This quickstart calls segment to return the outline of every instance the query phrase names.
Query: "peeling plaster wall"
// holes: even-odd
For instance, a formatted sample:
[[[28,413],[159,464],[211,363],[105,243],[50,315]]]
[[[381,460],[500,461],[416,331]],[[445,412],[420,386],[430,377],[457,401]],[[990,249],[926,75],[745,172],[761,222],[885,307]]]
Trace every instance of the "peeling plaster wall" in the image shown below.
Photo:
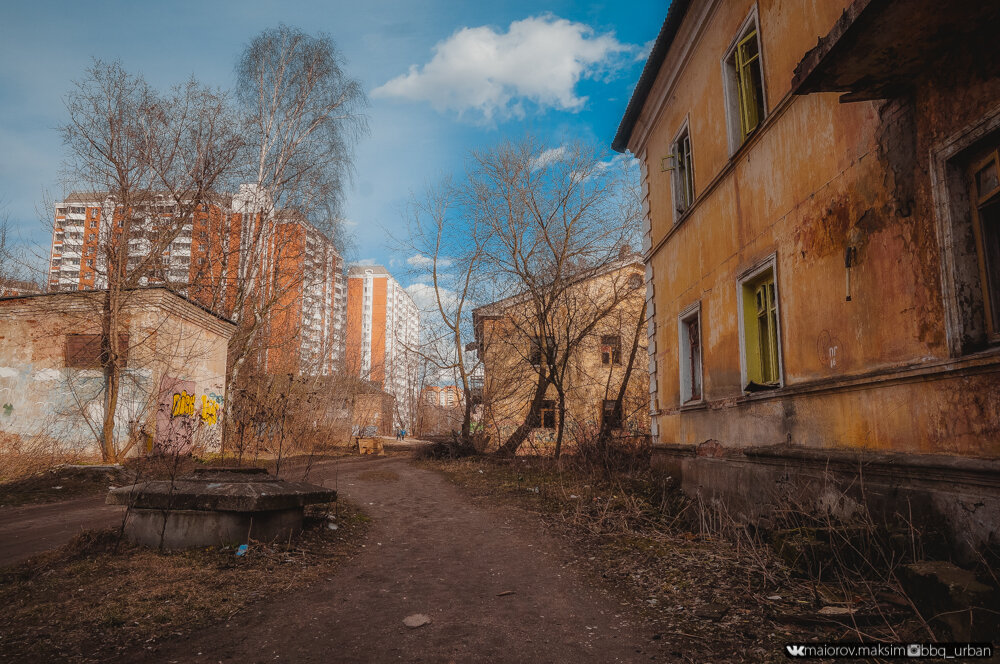
[[[57,449],[96,454],[103,417],[103,376],[101,370],[66,368],[66,334],[100,334],[100,292],[63,294],[0,300],[0,431],[26,441],[42,442]],[[116,416],[115,437],[125,441],[133,430],[143,432],[151,440],[163,437],[156,427],[156,413],[161,401],[160,387],[165,377],[188,381],[195,386],[193,415],[179,415],[192,419],[191,434],[185,444],[196,442],[210,447],[218,441],[218,411],[215,418],[209,416],[224,399],[227,342],[233,327],[165,290],[138,291],[126,307],[129,343],[128,367],[124,371]],[[213,404],[202,404],[201,396]]]
[[[692,6],[661,70],[629,147],[643,158],[651,229],[649,258],[655,315],[651,342],[656,421],[659,443],[696,444],[713,439],[730,448],[779,444],[1000,457],[1000,359],[995,350],[957,358],[950,349],[946,321],[947,299],[942,290],[942,260],[927,155],[940,140],[974,121],[1000,98],[1000,83],[958,63],[937,69],[908,99],[840,104],[837,93],[791,96],[789,87],[795,63],[838,18],[847,2],[805,3],[789,0],[763,0],[759,2],[705,2]],[[742,384],[737,280],[749,268],[773,255],[776,264],[783,385],[779,393],[744,395]],[[745,18],[757,8],[768,113],[764,126],[731,156],[721,61]],[[705,403],[693,408],[680,406],[677,317],[681,311],[700,299]],[[683,122],[690,122],[696,200],[692,210],[675,226],[670,173],[661,171],[660,161]],[[851,301],[846,301],[845,248],[857,250],[856,266],[850,270]]]

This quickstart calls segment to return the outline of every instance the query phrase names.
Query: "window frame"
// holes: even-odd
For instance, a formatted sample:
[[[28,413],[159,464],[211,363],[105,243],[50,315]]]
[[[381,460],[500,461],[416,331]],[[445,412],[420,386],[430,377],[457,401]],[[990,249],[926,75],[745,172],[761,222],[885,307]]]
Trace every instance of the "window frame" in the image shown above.
[[[529,413],[531,424],[533,429],[548,429],[553,430],[557,428],[557,420],[556,401],[553,399],[543,399],[539,405],[537,413]],[[545,426],[545,421],[546,413],[550,414],[552,421],[552,426]],[[529,402],[529,410],[532,404]]]
[[[987,254],[981,210],[985,205],[997,205],[1000,198],[1000,185],[988,192],[981,192],[976,176],[992,163],[998,176],[1000,176],[1000,145],[997,145],[969,165],[968,176],[970,191],[970,211],[972,218],[972,229],[976,247],[979,277],[982,292],[986,341],[992,345],[1000,341],[1000,311],[994,311],[994,299],[1000,299],[1000,293],[993,293],[994,288],[1000,291],[1000,265],[990,266]],[[997,274],[999,283],[993,284],[990,277],[991,273]]]
[[[673,213],[673,223],[677,224],[690,212],[694,205],[695,199],[694,162],[689,116],[688,115],[676,133],[670,145],[670,153],[674,158],[674,162],[671,177],[671,189]],[[687,140],[687,167],[684,172],[688,173],[687,187],[683,181],[681,165],[682,161],[681,140]],[[681,209],[678,205],[679,194],[683,191],[687,194],[686,205]]]
[[[699,299],[682,310],[678,316],[678,357],[679,397],[681,406],[699,404],[705,402],[704,377],[704,354],[702,328],[701,303]],[[689,328],[692,321],[697,322],[698,346],[697,368],[688,351],[690,347],[690,337]],[[692,383],[692,378],[695,374],[695,367],[697,375],[698,394],[695,396]]]
[[[534,368],[539,368],[546,364],[548,359],[547,355],[555,352],[555,337],[551,335],[539,336],[529,336],[529,351],[527,359],[530,365]],[[541,341],[544,337],[547,346],[543,349]],[[538,361],[536,363],[536,353]]]
[[[623,407],[617,403],[617,399],[604,399],[601,403],[601,425],[603,426],[609,415],[609,410],[608,406],[611,405],[610,413],[613,423],[607,427],[611,431],[622,430],[624,426]]]
[[[783,350],[779,277],[777,267],[776,252],[772,254],[740,274],[737,280],[737,293],[741,375],[741,391],[745,394],[749,393],[746,389],[750,381],[749,373],[747,347],[748,339],[747,320],[745,296],[748,285],[758,281],[766,272],[770,271],[774,287],[775,332],[777,359],[776,365],[777,373],[777,382],[768,385],[770,389],[779,389],[785,386],[785,380],[783,364]]]
[[[763,64],[764,60],[758,8],[755,4],[741,24],[721,61],[730,156],[734,154],[757,133],[769,115],[767,88]],[[740,93],[740,70],[738,60],[739,47],[749,38],[752,32],[756,35],[757,46],[756,63],[759,70],[761,82],[760,116],[754,128],[745,134],[743,114],[743,99]]]
[[[599,338],[599,353],[601,362],[601,366],[605,367],[618,366],[622,365],[621,353],[622,343],[622,336],[620,333],[616,335],[612,334],[606,335],[602,334]],[[604,362],[605,346],[610,347],[608,362]],[[616,341],[607,345],[604,340],[614,338]]]

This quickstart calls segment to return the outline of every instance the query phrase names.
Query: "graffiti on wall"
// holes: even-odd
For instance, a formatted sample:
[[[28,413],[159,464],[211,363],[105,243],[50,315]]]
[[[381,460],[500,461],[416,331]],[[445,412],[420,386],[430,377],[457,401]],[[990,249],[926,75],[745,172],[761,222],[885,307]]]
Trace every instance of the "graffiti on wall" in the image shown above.
[[[195,397],[193,394],[188,394],[186,390],[181,390],[181,393],[174,393],[172,397],[171,417],[182,417],[194,415]]]
[[[219,402],[203,394],[201,397],[202,404],[200,412],[201,421],[206,425],[211,426],[217,424],[217,419],[219,407]]]

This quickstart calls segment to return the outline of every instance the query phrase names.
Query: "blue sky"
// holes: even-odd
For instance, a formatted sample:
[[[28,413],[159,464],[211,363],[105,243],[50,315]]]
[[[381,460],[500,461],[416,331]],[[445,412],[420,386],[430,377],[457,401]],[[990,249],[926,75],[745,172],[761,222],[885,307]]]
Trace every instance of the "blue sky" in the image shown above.
[[[36,210],[45,193],[58,197],[64,193],[59,179],[63,150],[57,128],[65,119],[62,98],[93,57],[121,60],[126,69],[139,72],[161,89],[194,75],[205,84],[225,88],[232,86],[234,61],[245,43],[260,30],[280,22],[332,36],[348,60],[348,71],[362,82],[372,100],[368,110],[370,134],[357,145],[355,180],[343,212],[355,236],[356,250],[350,259],[385,263],[407,284],[419,277],[404,274],[405,256],[394,254],[386,237],[403,232],[403,209],[411,192],[418,191],[447,173],[460,174],[467,150],[492,144],[505,135],[535,134],[553,145],[570,138],[586,138],[609,145],[669,3],[651,0],[578,3],[565,1],[456,2],[452,1],[274,2],[261,0],[180,2],[35,0],[6,3],[0,14],[0,201],[21,240],[46,244],[49,238]]]

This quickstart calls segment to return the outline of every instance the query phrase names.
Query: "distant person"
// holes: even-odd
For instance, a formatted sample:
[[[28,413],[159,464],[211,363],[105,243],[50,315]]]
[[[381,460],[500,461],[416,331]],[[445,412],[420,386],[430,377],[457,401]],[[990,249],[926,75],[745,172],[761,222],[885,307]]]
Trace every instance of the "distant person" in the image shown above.
[[[396,438],[397,441],[401,441],[403,433],[402,429],[397,429]]]
[[[407,433],[406,429],[404,427],[401,432],[402,439],[404,442],[407,434]]]

